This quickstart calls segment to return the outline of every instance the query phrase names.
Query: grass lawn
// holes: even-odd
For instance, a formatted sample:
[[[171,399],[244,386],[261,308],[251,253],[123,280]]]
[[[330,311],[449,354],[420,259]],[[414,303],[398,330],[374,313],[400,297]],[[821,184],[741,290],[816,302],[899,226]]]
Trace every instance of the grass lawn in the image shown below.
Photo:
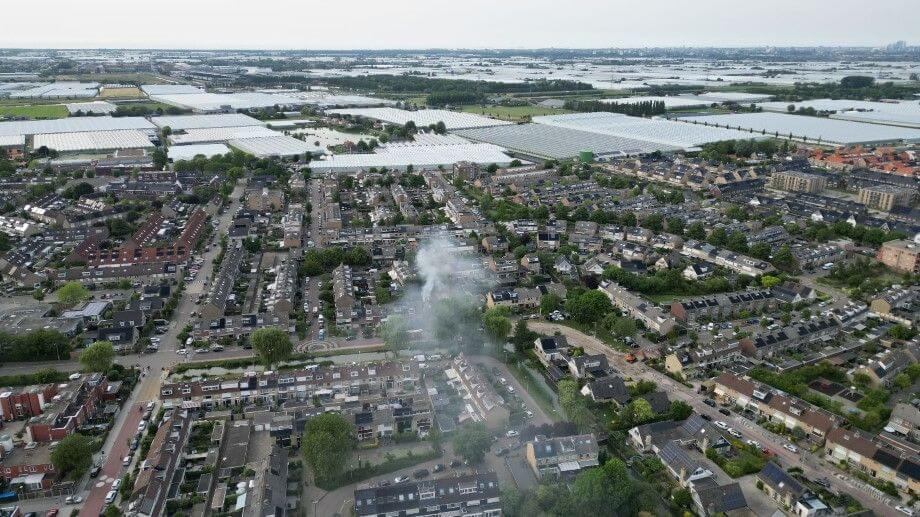
[[[0,116],[25,117],[32,119],[48,119],[65,118],[70,114],[64,105],[58,104],[48,104],[46,105],[0,105]]]
[[[531,117],[549,115],[571,113],[571,111],[561,109],[545,108],[537,106],[491,106],[483,107],[476,105],[466,105],[461,109],[465,112],[478,114],[500,119],[518,122],[527,120]]]

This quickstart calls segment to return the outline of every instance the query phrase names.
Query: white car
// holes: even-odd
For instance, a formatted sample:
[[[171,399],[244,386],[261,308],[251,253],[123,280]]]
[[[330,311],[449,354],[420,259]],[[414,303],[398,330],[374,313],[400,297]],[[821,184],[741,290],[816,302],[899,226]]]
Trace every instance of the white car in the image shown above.
[[[71,505],[72,504],[78,504],[82,502],[83,500],[82,496],[77,495],[75,496],[68,496],[65,500],[65,504]]]
[[[117,492],[116,490],[112,490],[107,493],[107,494],[105,498],[105,503],[109,504],[113,503],[117,497]]]
[[[742,437],[741,433],[736,430],[732,428],[728,428],[727,430],[729,434],[736,438],[740,438]]]
[[[397,476],[394,480],[395,483],[401,483],[409,481],[410,477],[405,475],[403,476]]]
[[[713,424],[717,427],[724,430],[728,429],[728,425],[723,421],[717,421]]]
[[[795,446],[791,444],[784,444],[783,447],[793,453],[797,453],[798,452],[798,448]]]
[[[514,437],[519,435],[520,434],[516,431],[514,430],[510,430],[506,432],[506,436],[509,437]]]
[[[760,446],[759,442],[756,441],[751,439],[747,439],[745,443],[750,446],[758,448],[760,448]]]
[[[116,490],[120,487],[121,483],[121,478],[117,478],[119,479],[115,479],[112,484],[112,490]]]
[[[179,355],[186,355],[188,352],[188,350],[184,348],[180,349],[179,349],[175,352]]]
[[[913,516],[914,514],[913,510],[907,507],[898,505],[895,508],[897,511],[909,516]]]

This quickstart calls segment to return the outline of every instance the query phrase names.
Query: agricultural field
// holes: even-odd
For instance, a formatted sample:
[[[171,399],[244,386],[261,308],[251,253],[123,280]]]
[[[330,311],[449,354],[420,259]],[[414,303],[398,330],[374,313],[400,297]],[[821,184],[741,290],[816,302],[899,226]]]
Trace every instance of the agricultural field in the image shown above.
[[[103,88],[99,96],[104,99],[124,99],[141,98],[145,96],[138,87],[126,87],[122,88]]]
[[[572,112],[564,109],[545,108],[537,106],[488,106],[484,107],[476,105],[467,105],[462,108],[463,112],[478,114],[491,117],[515,122],[528,121],[531,117],[549,115],[565,114]]]
[[[43,104],[21,105],[0,105],[0,117],[23,117],[31,119],[54,119],[67,117],[69,113],[65,105],[59,104]]]

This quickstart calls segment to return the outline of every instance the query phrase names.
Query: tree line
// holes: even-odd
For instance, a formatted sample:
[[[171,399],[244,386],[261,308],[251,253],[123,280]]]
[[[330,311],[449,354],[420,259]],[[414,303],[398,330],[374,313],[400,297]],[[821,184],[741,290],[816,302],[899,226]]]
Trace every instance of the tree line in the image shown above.
[[[605,102],[597,100],[569,100],[564,103],[564,108],[571,111],[588,112],[607,112],[618,113],[632,116],[647,117],[664,114],[666,110],[664,101],[645,101],[637,103],[627,103]]]
[[[0,361],[7,362],[20,362],[68,359],[71,349],[70,340],[63,334],[55,330],[43,329],[37,329],[23,334],[13,334],[6,332],[0,332]]]

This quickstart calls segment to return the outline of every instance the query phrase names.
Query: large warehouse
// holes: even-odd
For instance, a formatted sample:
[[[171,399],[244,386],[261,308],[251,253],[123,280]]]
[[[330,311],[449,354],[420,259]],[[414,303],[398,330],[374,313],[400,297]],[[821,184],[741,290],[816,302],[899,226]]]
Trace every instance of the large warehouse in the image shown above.
[[[58,82],[38,85],[29,88],[12,90],[8,93],[10,98],[19,99],[58,99],[81,98],[94,98],[98,93],[100,83]]]
[[[34,135],[33,148],[38,149],[43,147],[64,153],[89,152],[102,152],[126,149],[141,149],[154,147],[146,133],[141,130],[127,130],[103,131],[39,134]]]
[[[0,122],[0,135],[24,135],[28,136],[38,134],[125,130],[134,129],[147,131],[151,134],[156,131],[156,126],[143,117],[77,117],[49,120],[36,120]]]
[[[223,111],[229,108],[235,110],[242,109],[263,108],[275,106],[292,107],[298,107],[307,104],[304,100],[292,95],[255,92],[242,92],[230,94],[199,92],[197,93],[182,93],[148,94],[150,99],[167,104],[201,113]]]
[[[578,156],[581,151],[590,151],[600,159],[645,154],[658,150],[666,152],[681,150],[677,147],[659,144],[646,141],[551,125],[531,123],[519,125],[501,126],[457,131],[456,134],[472,140],[494,144],[513,152],[540,159],[566,159]]]
[[[348,172],[365,171],[371,168],[382,168],[404,170],[410,165],[417,169],[431,169],[439,166],[448,167],[460,161],[466,161],[483,165],[496,164],[500,166],[508,166],[512,160],[499,146],[482,143],[455,143],[444,145],[405,145],[381,146],[375,153],[335,155],[311,163],[311,169],[316,172]]]
[[[798,102],[770,102],[759,104],[764,110],[776,112],[787,113],[790,105],[796,110],[804,108],[811,108],[821,112],[831,112],[830,118],[844,120],[909,127],[920,128],[920,103],[889,101],[883,102],[837,99],[817,99]]]
[[[417,127],[426,127],[443,122],[447,130],[454,130],[507,125],[511,125],[511,122],[493,119],[475,114],[436,109],[426,109],[414,111],[386,107],[382,108],[364,108],[328,110],[326,114],[367,118],[397,125],[404,125],[410,121],[414,122]]]
[[[172,134],[168,139],[174,144],[182,144],[216,142],[225,142],[234,139],[273,136],[280,134],[264,126],[252,125],[253,126],[204,128],[186,129],[182,134]]]
[[[721,127],[738,128],[749,133],[749,137],[759,134],[782,137],[813,143],[833,145],[878,144],[906,142],[920,142],[920,129],[914,129],[816,117],[765,112],[687,117],[681,119],[690,123],[715,125]]]
[[[273,136],[268,136],[245,138],[229,140],[227,144],[234,148],[259,158],[278,157],[289,157],[302,156],[307,153],[316,154],[323,154],[325,150],[310,143],[302,141],[292,137],[277,133]]]
[[[247,115],[235,113],[228,114],[186,115],[152,117],[151,121],[159,128],[169,127],[173,132],[191,129],[252,126],[259,126],[264,124],[260,121]]]
[[[231,151],[225,144],[195,144],[193,145],[184,145],[172,146],[168,148],[168,158],[173,161],[186,160],[190,160],[199,154],[209,158],[213,156],[226,154]]]
[[[533,121],[537,123],[644,141],[656,144],[690,150],[707,143],[726,140],[752,138],[750,134],[738,131],[689,125],[684,123],[657,118],[634,117],[614,113],[597,112],[593,113],[580,113],[534,117]]]

